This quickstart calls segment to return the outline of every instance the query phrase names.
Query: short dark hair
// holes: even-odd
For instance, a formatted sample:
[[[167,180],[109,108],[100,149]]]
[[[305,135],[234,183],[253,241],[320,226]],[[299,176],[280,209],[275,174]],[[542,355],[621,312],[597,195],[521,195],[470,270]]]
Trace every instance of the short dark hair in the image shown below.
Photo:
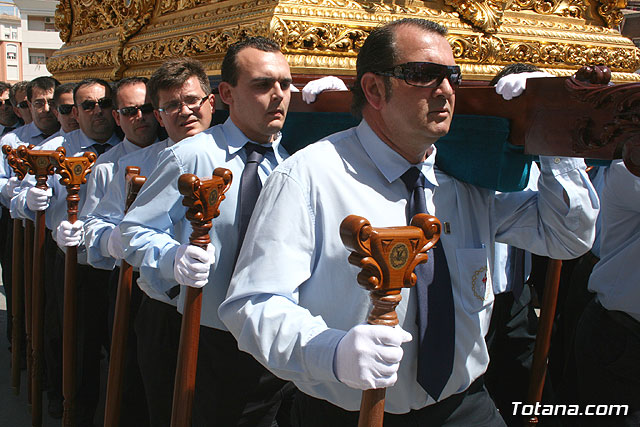
[[[372,72],[383,71],[391,68],[396,65],[397,57],[397,49],[395,37],[395,30],[401,26],[411,26],[416,27],[430,33],[438,34],[444,37],[448,32],[445,27],[432,21],[418,18],[405,18],[384,25],[373,30],[365,41],[359,52],[357,57],[356,68],[357,74],[352,90],[353,94],[351,112],[357,117],[361,117],[362,110],[367,101],[361,86],[361,80],[364,74],[368,72]],[[388,99],[391,95],[390,77],[384,76],[385,91],[385,95]]]
[[[211,88],[207,74],[203,65],[200,61],[190,58],[178,58],[171,59],[163,63],[153,74],[147,83],[147,87],[153,104],[155,108],[160,108],[159,103],[158,90],[171,89],[181,87],[189,79],[195,76],[198,80],[203,91],[208,96],[211,92]]]
[[[1,81],[0,82],[0,94],[4,93],[6,91],[11,89],[11,85],[8,83]]]
[[[102,79],[96,78],[88,78],[76,83],[76,84],[73,90],[74,105],[76,102],[76,98],[78,90],[83,87],[97,85],[102,85],[105,89],[105,97],[112,98],[112,89],[110,84],[106,81]]]
[[[59,100],[61,95],[68,93],[73,93],[74,88],[77,84],[72,82],[71,83],[67,83],[61,84],[55,88],[54,93],[53,99],[56,104],[59,104]]]
[[[17,108],[17,104],[16,95],[18,91],[23,90],[26,92],[26,88],[29,82],[27,81],[21,81],[12,85],[10,91],[10,100],[13,106]]]
[[[230,45],[226,53],[221,66],[221,81],[229,83],[232,86],[236,86],[238,79],[238,69],[236,61],[236,58],[239,52],[246,48],[252,48],[267,52],[281,52],[281,46],[275,41],[265,37],[257,36],[259,37],[249,37],[234,43]]]
[[[116,109],[119,108],[118,99],[118,93],[124,86],[136,84],[142,84],[146,86],[149,80],[145,77],[128,77],[118,81],[114,86],[113,99]]]
[[[490,81],[489,85],[494,86],[501,78],[511,74],[516,74],[528,72],[532,72],[541,71],[537,66],[531,64],[519,63],[514,63],[506,66],[499,71],[494,78]]]
[[[42,76],[36,78],[32,80],[27,84],[26,89],[27,98],[30,102],[32,100],[33,88],[37,88],[46,92],[59,86],[60,82],[56,79],[52,77],[48,76]]]

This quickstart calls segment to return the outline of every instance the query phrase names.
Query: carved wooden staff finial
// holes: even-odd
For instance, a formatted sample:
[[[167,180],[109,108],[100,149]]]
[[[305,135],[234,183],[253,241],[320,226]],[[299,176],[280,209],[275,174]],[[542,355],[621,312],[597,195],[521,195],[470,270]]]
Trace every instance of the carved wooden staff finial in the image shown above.
[[[24,244],[23,238],[24,234],[21,219],[13,219],[13,226],[12,269],[12,318],[7,320],[12,322],[12,335],[11,339],[12,347],[11,373],[13,390],[16,395],[20,393],[21,371],[20,373],[21,362],[21,358],[24,351],[22,347],[22,334],[24,326]],[[16,177],[21,180],[25,177],[28,172],[28,166],[23,160],[18,157],[13,149],[10,145],[4,145],[1,150],[5,154],[7,162],[12,169]]]
[[[106,397],[104,427],[115,427],[121,425],[120,417],[121,415],[122,387],[125,370],[125,356],[127,349],[127,338],[129,331],[133,270],[132,266],[123,259],[120,266],[119,279],[114,317]],[[134,166],[127,166],[125,170],[125,189],[126,193],[125,210],[126,213],[147,179],[139,174],[141,168]],[[112,232],[119,232],[117,229]]]
[[[414,270],[417,265],[428,260],[427,252],[440,238],[441,225],[438,219],[425,213],[414,216],[409,226],[374,228],[367,219],[352,214],[343,220],[340,227],[341,238],[345,246],[352,251],[348,259],[349,263],[362,269],[357,276],[358,283],[369,291],[373,307],[368,319],[369,324],[376,325],[397,326],[398,320],[395,309],[401,300],[401,292],[402,288],[415,286],[417,279]],[[385,388],[363,390],[358,427],[383,427]]]
[[[68,427],[74,426],[74,410],[76,373],[77,315],[77,246],[67,246],[65,256],[64,312],[63,319],[63,393],[64,401],[63,426]],[[97,159],[97,155],[92,152],[85,152],[81,157],[66,157],[66,150],[60,146],[50,157],[51,163],[55,165],[55,171],[61,177],[59,182],[67,188],[67,219],[71,224],[77,221],[78,209],[80,198],[79,193],[81,184],[85,184],[87,180],[87,175],[91,172],[91,168]]]
[[[38,426],[42,425],[42,396],[43,354],[44,304],[44,269],[45,219],[45,210],[35,212],[35,225],[33,242],[33,265],[31,287],[31,324],[32,366],[31,389],[32,413],[32,426]],[[15,149],[17,156],[29,165],[29,174],[35,175],[36,181],[35,187],[44,190],[48,189],[47,182],[48,176],[54,174],[54,169],[49,157],[56,151],[48,150],[35,150],[23,145]]]
[[[173,402],[171,427],[187,427],[191,425],[191,415],[196,373],[199,338],[200,319],[202,299],[202,288],[187,287],[181,327],[181,333],[178,353]],[[197,176],[190,174],[184,174],[179,178],[178,185],[180,193],[184,196],[183,205],[189,208],[185,216],[191,223],[193,229],[189,239],[190,244],[206,249],[210,242],[209,231],[212,226],[211,220],[219,215],[219,205],[225,198],[224,194],[231,186],[232,172],[223,168],[216,168],[212,179],[200,180]]]

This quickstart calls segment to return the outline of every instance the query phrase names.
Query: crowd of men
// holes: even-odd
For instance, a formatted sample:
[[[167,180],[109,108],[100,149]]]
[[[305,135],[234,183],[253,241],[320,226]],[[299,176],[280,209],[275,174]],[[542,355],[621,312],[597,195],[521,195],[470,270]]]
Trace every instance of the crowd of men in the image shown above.
[[[31,144],[44,151],[64,147],[68,157],[91,151],[99,155],[86,184],[81,186],[79,222],[67,222],[66,190],[53,175],[46,190],[37,188],[32,174],[19,182],[5,162],[0,162],[0,196],[4,236],[9,236],[8,218],[34,219],[37,211],[46,211],[45,354],[50,416],[62,417],[61,358],[65,248],[78,246],[78,354],[75,408],[77,426],[93,426],[100,395],[100,361],[109,350],[120,260],[125,260],[137,270],[132,299],[132,326],[129,331],[121,426],[169,426],[181,322],[187,287],[202,288],[201,328],[192,421],[193,426],[356,426],[362,390],[387,387],[385,426],[506,426],[483,381],[489,362],[488,333],[494,297],[492,279],[505,274],[505,263],[497,262],[496,242],[558,259],[578,258],[592,247],[600,203],[582,160],[541,156],[539,174],[526,192],[500,193],[459,181],[435,167],[436,141],[449,131],[461,74],[442,26],[422,19],[403,19],[374,30],[359,51],[352,112],[362,120],[358,126],[326,137],[290,157],[280,142],[294,82],[278,43],[258,36],[232,44],[224,58],[215,97],[202,63],[188,58],[168,60],[148,78],[129,77],[112,85],[97,78],[61,85],[52,77],[39,77],[24,85],[0,85],[1,146]],[[365,324],[371,305],[367,292],[356,285],[357,273],[339,236],[340,221],[352,214],[364,216],[375,226],[407,225],[415,213],[430,213],[448,225],[426,263],[417,269],[417,287],[403,290],[396,327]],[[191,228],[177,183],[183,173],[208,178],[218,166],[231,170],[234,178],[210,233],[211,242],[206,249],[189,244]],[[637,290],[607,299],[612,286],[608,274],[590,288],[598,293],[589,324],[579,325],[581,349],[589,344],[587,327],[602,327],[595,317],[609,315],[612,329],[618,323],[632,331],[616,338],[639,346]],[[597,355],[580,364],[580,403],[589,403],[607,387],[627,387],[606,402],[631,404],[628,420],[639,415],[640,405],[633,382],[640,378],[599,363]],[[125,214],[125,167],[138,166],[147,181]],[[626,204],[635,199],[633,221],[637,222],[639,181],[618,164],[611,171],[630,193],[619,195]],[[602,232],[602,259],[619,273],[632,252],[618,253],[621,243],[604,243],[609,234]],[[11,248],[6,246],[2,256],[3,282],[10,297]],[[229,118],[212,126],[216,95],[228,106]],[[637,226],[625,247],[638,254]],[[627,286],[633,281],[631,272],[617,278]],[[631,361],[638,349],[629,347],[623,357]],[[613,382],[608,372],[594,373],[607,368],[621,375]]]

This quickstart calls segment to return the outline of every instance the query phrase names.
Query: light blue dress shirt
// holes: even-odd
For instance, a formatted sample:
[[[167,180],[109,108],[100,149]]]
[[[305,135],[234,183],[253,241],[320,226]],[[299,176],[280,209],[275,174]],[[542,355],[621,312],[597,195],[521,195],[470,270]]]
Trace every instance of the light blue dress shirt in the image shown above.
[[[138,166],[141,170],[140,174],[146,177],[154,170],[158,160],[158,154],[173,142],[169,138],[155,143],[145,148],[133,151],[117,160],[113,170],[113,174],[100,201],[89,209],[86,203],[80,217],[85,223],[85,241],[89,264],[97,268],[109,270],[115,268],[116,260],[110,256],[107,246],[110,233],[120,222],[124,216],[124,211],[126,199],[125,188],[125,174],[127,166]]]
[[[604,186],[601,199],[601,216],[602,226],[601,230],[600,261],[595,265],[589,280],[589,290],[597,293],[597,297],[605,309],[623,311],[640,321],[640,287],[638,282],[640,277],[640,178],[630,173],[621,160],[612,163],[606,170],[604,176]]]
[[[512,290],[513,285],[510,273],[513,269],[512,265],[515,261],[511,255],[511,248],[504,243],[496,242],[495,246],[494,263],[494,267],[492,276],[493,282],[493,288],[494,294],[498,294]],[[534,161],[531,166],[529,181],[527,186],[524,191],[530,190],[537,191],[537,184],[540,174],[537,164]],[[525,281],[529,275],[531,270],[531,254],[525,251],[524,273],[523,271]]]
[[[0,140],[0,148],[4,145],[10,145],[14,150],[20,145],[26,145],[31,144],[38,146],[47,138],[33,121],[32,123],[20,127],[4,135]],[[14,176],[13,171],[9,165],[4,154],[2,160],[0,163],[0,202],[9,209],[11,200],[2,195],[2,190],[10,177]]]
[[[60,184],[60,175],[49,176],[47,183],[53,193],[45,216],[46,227],[51,230],[54,240],[57,226],[67,218],[66,187]],[[98,142],[91,139],[78,129],[65,135],[50,139],[37,148],[43,150],[55,150],[62,145],[66,150],[66,155],[70,157],[83,155],[85,151],[96,151],[90,147]],[[25,218],[35,220],[35,213],[28,208],[26,201],[26,195],[29,188],[34,186],[36,182],[34,175],[29,175],[22,182],[19,193],[11,199],[11,211],[13,217]],[[80,194],[79,210],[81,210],[86,200],[86,184],[80,186]],[[82,246],[78,252],[78,262],[86,264],[85,252]],[[121,142],[115,134],[104,144],[115,146]]]
[[[347,263],[349,252],[342,243],[339,231],[342,219],[353,214],[367,218],[374,227],[406,225],[405,210],[409,194],[400,177],[411,165],[381,140],[364,121],[358,127],[335,134],[296,153],[272,173],[257,202],[237,264],[226,299],[219,309],[219,315],[238,341],[239,348],[250,353],[279,377],[293,381],[302,392],[351,411],[359,409],[362,393],[339,382],[334,373],[333,364],[337,344],[352,326],[365,323],[371,308],[368,292],[357,284],[359,269]],[[441,236],[451,275],[455,308],[456,335],[453,373],[443,391],[442,398],[463,391],[487,369],[488,356],[484,338],[489,325],[493,296],[491,281],[494,245],[497,240],[558,258],[572,258],[585,252],[591,245],[598,200],[584,171],[584,162],[572,159],[558,160],[543,158],[539,192],[521,192],[496,195],[495,191],[460,182],[434,167],[435,152],[418,166],[435,190],[425,189],[428,212],[450,225],[450,233]],[[400,326],[413,335],[413,340],[403,345],[404,355],[399,367],[397,384],[387,390],[385,411],[402,414],[434,402],[416,381],[418,339],[415,289],[404,289],[397,310]],[[569,194],[570,208],[563,202],[563,188]]]
[[[224,300],[235,262],[238,246],[238,233],[237,209],[240,180],[246,159],[245,152],[242,148],[249,139],[228,119],[224,124],[215,126],[197,135],[181,141],[162,152],[157,168],[149,177],[130,209],[119,226],[122,232],[126,259],[131,265],[140,267],[140,279],[138,283],[148,295],[158,299],[176,285],[173,268],[176,250],[180,244],[188,243],[192,228],[185,216],[187,208],[182,205],[182,197],[177,186],[180,175],[190,173],[202,178],[211,177],[215,168],[220,167],[230,169],[233,175],[232,184],[220,206],[220,215],[213,220],[213,227],[210,233],[211,241],[215,248],[215,265],[211,268],[208,285],[203,287],[201,325],[227,330],[216,314],[218,306]],[[274,152],[266,154],[258,169],[259,178],[264,182],[269,174],[287,155],[278,138],[273,144]],[[182,312],[184,289],[181,290],[177,309]]]

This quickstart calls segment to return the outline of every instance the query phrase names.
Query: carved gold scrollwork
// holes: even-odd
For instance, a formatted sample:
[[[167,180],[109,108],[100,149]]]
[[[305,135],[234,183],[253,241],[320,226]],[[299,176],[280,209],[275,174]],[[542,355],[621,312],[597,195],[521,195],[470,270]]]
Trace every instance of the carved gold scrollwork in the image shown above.
[[[494,63],[499,59],[504,48],[504,43],[500,38],[493,36],[486,37],[480,36],[472,36],[466,37],[450,36],[448,39],[456,59],[462,59],[480,63]]]
[[[623,15],[619,9],[626,7],[627,1],[625,0],[599,0],[600,4],[598,8],[598,13],[604,20],[606,24],[609,28],[614,28],[618,26],[622,21]]]
[[[299,49],[323,51],[346,52],[350,52],[355,53],[362,45],[368,34],[365,30],[332,24],[320,24],[302,21],[295,22],[285,21],[279,18],[273,18],[271,25],[271,34],[273,38],[279,42],[285,51],[292,49]]]
[[[473,26],[486,33],[495,33],[501,24],[501,20],[505,9],[509,5],[510,1],[490,0],[444,0],[446,4],[453,7],[460,15],[464,19],[470,22]]]
[[[60,39],[64,42],[69,42],[71,36],[72,26],[72,10],[70,0],[59,0],[61,1],[57,4],[54,18],[55,20],[55,26],[58,30]]]
[[[514,0],[508,9],[514,11],[531,10],[539,14],[546,15],[556,15],[577,18],[581,18],[585,16],[587,6],[583,1],[579,0]]]
[[[160,14],[165,14],[170,12],[174,12],[192,8],[208,3],[213,3],[213,1],[209,0],[160,0],[159,10]]]

